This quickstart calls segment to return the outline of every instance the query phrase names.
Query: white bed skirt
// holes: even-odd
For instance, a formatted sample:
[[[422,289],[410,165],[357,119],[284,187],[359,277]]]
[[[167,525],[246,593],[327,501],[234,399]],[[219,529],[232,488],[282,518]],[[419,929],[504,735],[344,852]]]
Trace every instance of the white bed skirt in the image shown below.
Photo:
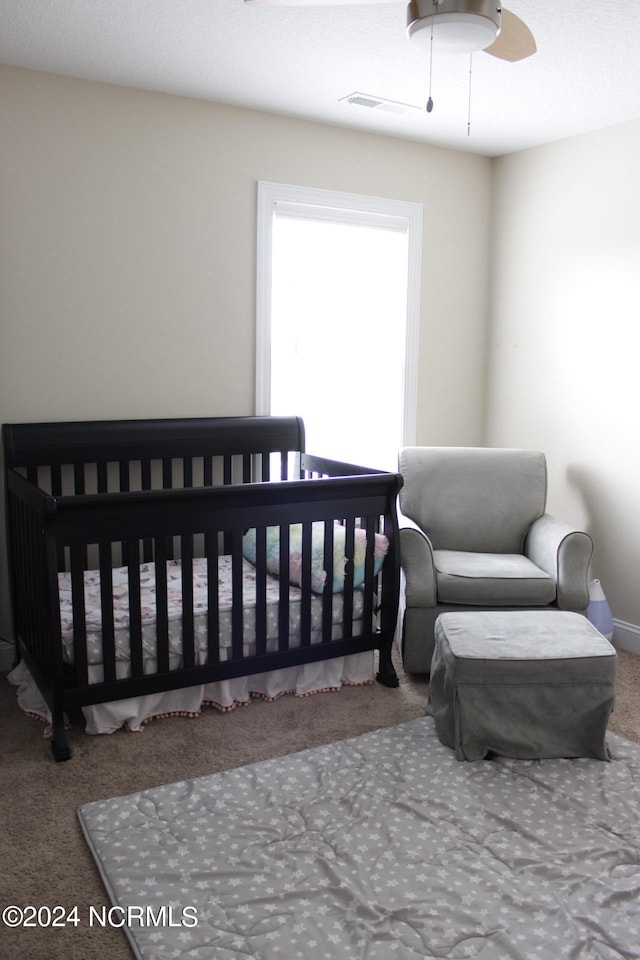
[[[255,698],[272,701],[287,693],[302,696],[337,690],[342,686],[372,684],[374,677],[374,656],[372,651],[365,652],[239,678],[83,707],[86,723],[85,732],[92,734],[112,733],[123,727],[132,731],[140,731],[146,723],[155,718],[171,716],[197,716],[203,707],[212,707],[225,712],[250,703]],[[8,680],[16,689],[18,704],[23,711],[50,724],[51,714],[24,662],[20,662],[8,676]],[[47,726],[45,736],[51,732]]]

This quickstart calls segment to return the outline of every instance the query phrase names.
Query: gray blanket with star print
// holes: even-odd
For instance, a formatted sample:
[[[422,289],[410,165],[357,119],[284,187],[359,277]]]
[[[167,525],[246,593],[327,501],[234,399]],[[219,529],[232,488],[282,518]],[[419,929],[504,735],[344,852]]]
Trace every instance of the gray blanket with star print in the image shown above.
[[[640,746],[609,733],[610,763],[586,759],[530,761],[496,759],[462,763],[436,737],[431,717],[296,754],[81,807],[78,817],[113,903],[128,922],[127,931],[135,956],[144,960],[336,960],[423,960],[428,957],[532,960],[640,958]]]

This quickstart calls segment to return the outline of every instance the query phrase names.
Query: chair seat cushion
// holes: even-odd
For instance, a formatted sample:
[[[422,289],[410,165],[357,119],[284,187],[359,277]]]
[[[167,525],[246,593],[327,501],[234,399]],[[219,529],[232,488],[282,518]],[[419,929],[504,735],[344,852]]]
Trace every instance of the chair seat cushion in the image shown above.
[[[556,584],[554,579],[524,556],[516,554],[490,554],[444,550],[435,550],[434,556],[439,603],[447,603],[471,605],[528,606],[548,605],[556,600]]]

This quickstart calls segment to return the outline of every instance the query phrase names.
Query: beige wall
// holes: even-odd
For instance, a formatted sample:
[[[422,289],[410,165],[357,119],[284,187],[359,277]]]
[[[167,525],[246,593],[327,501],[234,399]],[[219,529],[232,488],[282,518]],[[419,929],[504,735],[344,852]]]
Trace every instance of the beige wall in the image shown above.
[[[202,102],[0,67],[0,198],[0,420],[9,421],[120,417],[226,415],[254,412],[256,181],[268,180],[423,202],[424,222],[419,376],[418,443],[479,443],[483,433],[488,248],[491,194],[491,162],[487,159],[407,142]],[[0,637],[8,634],[5,551],[0,552]]]
[[[640,305],[640,126],[640,120],[499,159],[494,166],[492,303],[490,309],[490,364],[488,374],[488,412],[486,440],[489,444],[539,447],[545,450],[549,461],[551,512],[587,527],[596,542],[591,574],[601,580],[616,619],[616,640],[640,653],[640,456],[638,350]]]

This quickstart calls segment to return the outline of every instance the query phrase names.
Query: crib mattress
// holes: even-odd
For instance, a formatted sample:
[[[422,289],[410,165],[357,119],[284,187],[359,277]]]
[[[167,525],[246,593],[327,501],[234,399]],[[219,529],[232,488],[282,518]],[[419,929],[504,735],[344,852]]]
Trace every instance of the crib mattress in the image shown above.
[[[102,616],[100,570],[89,570],[84,572],[84,591],[87,655],[90,682],[102,681]],[[116,673],[119,680],[130,675],[129,592],[127,567],[113,569],[113,611],[115,631]],[[156,581],[154,563],[144,563],[140,568],[143,652],[146,672],[154,672],[156,661]],[[174,669],[181,667],[182,639],[182,562],[174,559],[166,563],[170,666]],[[193,603],[196,665],[207,664],[208,566],[206,558],[194,558],[193,562]],[[232,565],[231,556],[218,557],[218,574],[219,651],[221,661],[229,659],[232,641]],[[243,559],[242,565],[243,637],[243,657],[255,654],[255,630],[257,577],[255,567]],[[63,648],[65,661],[72,665],[74,656],[71,574],[66,572],[58,574]],[[266,575],[267,652],[277,650],[280,585],[279,579]],[[299,646],[302,591],[294,586],[289,586],[289,634],[291,647]],[[322,625],[322,597],[312,594],[311,607],[311,643],[320,642]],[[332,604],[332,639],[338,639],[342,631],[343,594],[334,594]],[[363,601],[362,591],[355,590],[353,600],[353,635],[360,635]]]

